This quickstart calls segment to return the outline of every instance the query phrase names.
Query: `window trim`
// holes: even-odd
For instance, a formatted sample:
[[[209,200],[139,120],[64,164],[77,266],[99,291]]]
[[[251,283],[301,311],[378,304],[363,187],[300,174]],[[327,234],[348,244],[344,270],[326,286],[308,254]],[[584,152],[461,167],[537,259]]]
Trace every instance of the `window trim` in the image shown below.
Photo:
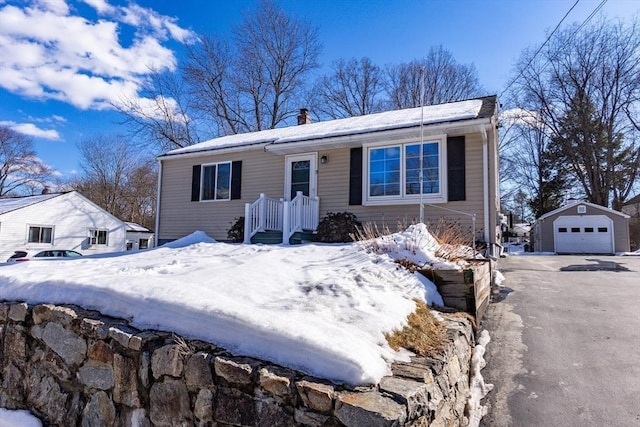
[[[55,230],[55,226],[51,225],[33,224],[27,224],[26,236],[25,241],[27,245],[49,245],[53,246],[55,238],[54,237]],[[38,228],[42,229],[47,228],[51,229],[50,238],[50,242],[44,242],[40,241],[34,242],[29,241],[30,232],[31,228]],[[39,240],[40,238],[42,236],[39,236]],[[39,234],[41,235],[41,231]]]
[[[447,203],[447,136],[444,134],[425,137],[424,141],[414,138],[410,138],[374,143],[367,143],[363,144],[362,166],[362,205],[367,206],[398,205],[420,204],[421,194],[406,195],[406,146],[433,143],[438,143],[438,147],[439,159],[438,163],[439,171],[438,175],[439,185],[439,189],[438,193],[428,194],[422,194],[422,201],[429,203]],[[385,148],[400,147],[400,196],[370,196],[370,151],[373,149]]]
[[[200,185],[199,202],[224,202],[231,201],[232,186],[233,168],[233,161],[220,161],[218,162],[213,162],[202,164],[200,166]],[[228,180],[229,184],[228,189],[228,196],[224,199],[220,198],[216,198],[217,192],[218,166],[224,164],[229,164],[229,175]],[[214,199],[203,199],[203,196],[205,188],[205,175],[204,168],[214,166],[216,167],[216,179],[214,185]]]
[[[88,231],[88,241],[89,247],[107,247],[109,244],[109,230],[104,228],[89,228]],[[97,235],[94,236],[94,231],[99,233],[100,232],[105,232],[105,243],[98,243],[98,240],[99,236]],[[96,238],[96,243],[92,243],[92,239]]]

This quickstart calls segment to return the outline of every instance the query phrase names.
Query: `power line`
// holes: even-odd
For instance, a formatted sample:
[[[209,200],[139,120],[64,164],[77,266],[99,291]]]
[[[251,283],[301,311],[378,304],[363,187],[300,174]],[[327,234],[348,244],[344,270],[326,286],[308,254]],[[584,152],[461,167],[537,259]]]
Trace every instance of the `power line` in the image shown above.
[[[549,34],[544,42],[537,50],[525,66],[521,70],[517,76],[513,78],[504,90],[499,94],[499,98],[521,77],[526,69],[530,66],[533,61],[546,45],[567,17],[571,12],[578,4],[580,0],[576,0],[572,6],[566,13],[550,34]],[[598,7],[587,19],[591,19],[595,12],[600,9],[607,0],[603,0],[603,1]],[[583,25],[587,22],[585,21],[582,25]]]

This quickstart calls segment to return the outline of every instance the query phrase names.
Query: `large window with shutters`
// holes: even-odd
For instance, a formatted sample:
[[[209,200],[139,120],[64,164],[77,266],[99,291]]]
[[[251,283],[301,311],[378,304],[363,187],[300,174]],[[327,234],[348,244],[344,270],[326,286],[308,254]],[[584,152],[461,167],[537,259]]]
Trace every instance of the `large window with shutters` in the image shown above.
[[[221,162],[193,165],[192,178],[191,201],[227,201],[241,198],[241,187],[242,161],[219,161]]]
[[[446,184],[443,180],[443,174],[446,157],[443,153],[444,145],[444,137],[418,142],[412,142],[389,145],[364,145],[364,151],[365,159],[364,163],[365,193],[365,203],[370,205],[381,204],[415,203],[419,201],[422,193],[422,199],[426,201],[444,201]]]

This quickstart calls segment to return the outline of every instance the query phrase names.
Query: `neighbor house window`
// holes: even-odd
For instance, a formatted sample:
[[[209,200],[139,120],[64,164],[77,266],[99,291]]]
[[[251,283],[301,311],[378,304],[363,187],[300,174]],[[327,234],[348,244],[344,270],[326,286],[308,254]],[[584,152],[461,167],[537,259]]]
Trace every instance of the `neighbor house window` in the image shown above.
[[[442,139],[421,143],[411,143],[382,146],[367,146],[367,202],[391,203],[400,202],[416,203],[420,198],[420,193],[432,200],[443,199],[442,160]]]
[[[53,227],[39,226],[30,226],[28,232],[28,240],[27,238],[28,243],[46,243],[51,244],[52,242],[53,231]]]
[[[90,230],[89,231],[89,241],[90,245],[107,245],[108,230],[92,229]]]
[[[139,249],[147,249],[148,247],[148,239],[139,239]]]
[[[231,172],[231,162],[203,165],[202,170],[201,200],[230,200]]]

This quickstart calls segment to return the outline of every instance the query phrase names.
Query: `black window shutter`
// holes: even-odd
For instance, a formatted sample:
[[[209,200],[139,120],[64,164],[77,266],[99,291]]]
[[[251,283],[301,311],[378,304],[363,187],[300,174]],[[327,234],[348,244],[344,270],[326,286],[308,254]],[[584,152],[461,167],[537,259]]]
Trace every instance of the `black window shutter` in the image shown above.
[[[241,198],[241,179],[242,165],[242,161],[233,161],[231,171],[231,185],[230,194],[232,200]]]
[[[462,201],[466,200],[466,194],[465,181],[466,177],[465,166],[465,136],[447,137],[447,175],[448,201]]]
[[[362,205],[362,165],[363,147],[356,147],[350,149],[350,168],[349,191],[349,205]]]
[[[192,171],[192,182],[191,197],[191,201],[200,201],[200,192],[201,170],[201,165],[194,165]]]

